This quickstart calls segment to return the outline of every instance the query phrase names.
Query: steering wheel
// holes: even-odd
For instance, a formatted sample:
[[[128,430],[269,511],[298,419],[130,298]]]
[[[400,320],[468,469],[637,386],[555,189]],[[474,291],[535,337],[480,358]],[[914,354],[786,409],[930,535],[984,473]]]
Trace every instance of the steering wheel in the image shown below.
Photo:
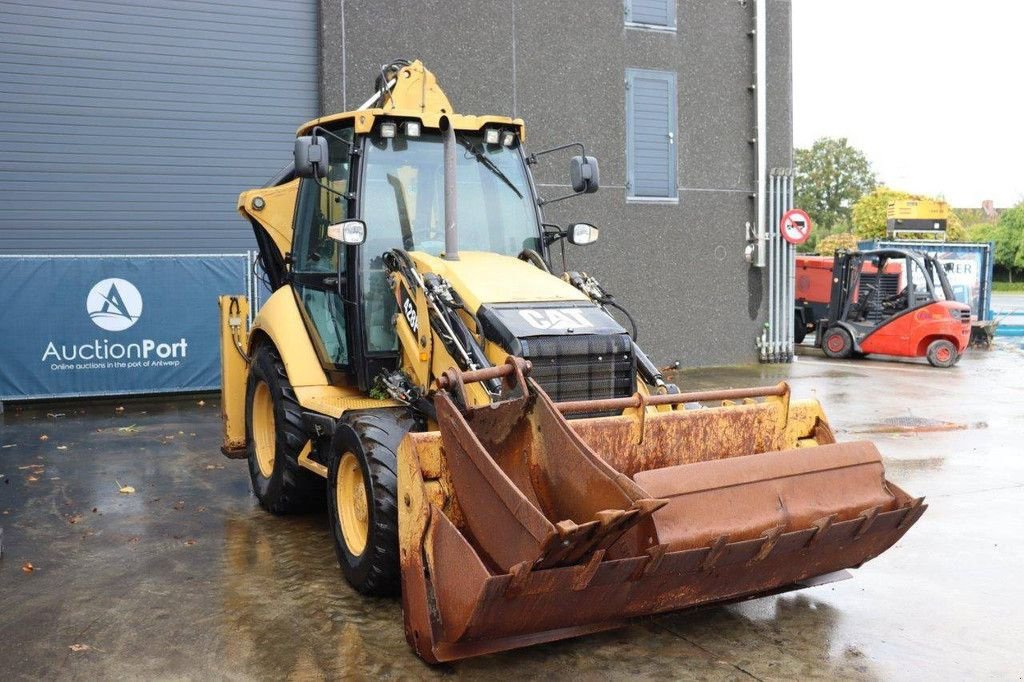
[[[906,307],[908,300],[908,288],[906,286],[894,295],[885,298],[882,302],[887,308],[893,308]]]
[[[530,263],[542,270],[546,272],[551,272],[542,256],[535,250],[527,248],[521,251],[518,255],[519,259]]]
[[[850,309],[849,318],[853,320],[857,320],[864,316],[866,309],[871,298],[877,291],[877,287],[869,283],[861,283],[859,286],[859,292],[857,300]]]

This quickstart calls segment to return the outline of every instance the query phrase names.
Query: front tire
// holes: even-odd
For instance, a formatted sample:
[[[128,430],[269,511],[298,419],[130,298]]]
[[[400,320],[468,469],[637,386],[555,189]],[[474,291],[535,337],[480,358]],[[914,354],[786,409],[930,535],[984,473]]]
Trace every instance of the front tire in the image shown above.
[[[345,416],[339,423],[335,441],[336,447],[328,468],[327,505],[339,563],[347,581],[359,592],[373,596],[388,596],[400,593],[400,569],[398,540],[397,473],[397,448],[402,439],[416,425],[413,418],[405,408],[366,410]]]
[[[947,368],[951,367],[957,363],[959,356],[955,345],[950,341],[946,339],[938,339],[929,344],[926,355],[929,363],[936,367],[943,368]]]
[[[853,352],[853,343],[852,338],[847,330],[841,327],[833,327],[826,332],[822,341],[822,348],[824,352],[829,358],[842,359],[850,357]]]
[[[268,343],[257,348],[253,356],[247,384],[246,407],[246,431],[249,471],[253,492],[262,506],[273,514],[287,514],[314,510],[323,503],[323,481],[313,473],[301,468],[298,463],[298,455],[309,439],[305,432],[300,408],[282,362],[275,349]]]

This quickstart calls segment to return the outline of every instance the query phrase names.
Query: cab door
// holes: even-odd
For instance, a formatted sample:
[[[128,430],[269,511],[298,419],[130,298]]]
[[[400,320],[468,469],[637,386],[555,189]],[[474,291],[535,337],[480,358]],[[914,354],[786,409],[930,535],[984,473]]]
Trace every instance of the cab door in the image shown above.
[[[291,256],[290,279],[310,335],[313,340],[323,368],[330,373],[349,370],[351,363],[351,344],[346,308],[341,292],[346,291],[349,266],[347,248],[327,236],[327,226],[346,220],[352,208],[348,193],[350,171],[350,147],[340,141],[331,140],[328,176],[319,180],[303,179],[300,186]],[[339,136],[352,140],[351,129],[339,131]]]

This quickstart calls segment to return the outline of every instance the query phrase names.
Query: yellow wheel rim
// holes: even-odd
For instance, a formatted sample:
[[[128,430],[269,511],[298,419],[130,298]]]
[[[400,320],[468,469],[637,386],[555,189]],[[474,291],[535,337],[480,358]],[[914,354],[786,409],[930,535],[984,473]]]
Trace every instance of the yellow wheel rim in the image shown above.
[[[345,452],[339,464],[335,489],[335,498],[337,514],[347,548],[353,556],[360,556],[366,547],[368,535],[368,504],[362,469],[356,456],[350,452]]]
[[[272,475],[274,467],[276,439],[273,398],[269,387],[266,382],[260,381],[257,385],[253,396],[252,413],[252,426],[255,452],[260,474],[267,479]]]

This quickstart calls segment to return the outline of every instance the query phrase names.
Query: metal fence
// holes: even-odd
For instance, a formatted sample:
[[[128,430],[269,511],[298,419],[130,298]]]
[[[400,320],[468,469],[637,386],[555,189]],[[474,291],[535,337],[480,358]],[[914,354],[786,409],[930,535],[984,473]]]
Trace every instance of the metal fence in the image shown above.
[[[790,363],[794,357],[796,247],[783,239],[780,228],[782,216],[793,207],[794,200],[793,171],[788,169],[772,169],[768,179],[767,226],[766,237],[768,292],[768,317],[758,344],[759,357],[762,362],[775,363]]]

